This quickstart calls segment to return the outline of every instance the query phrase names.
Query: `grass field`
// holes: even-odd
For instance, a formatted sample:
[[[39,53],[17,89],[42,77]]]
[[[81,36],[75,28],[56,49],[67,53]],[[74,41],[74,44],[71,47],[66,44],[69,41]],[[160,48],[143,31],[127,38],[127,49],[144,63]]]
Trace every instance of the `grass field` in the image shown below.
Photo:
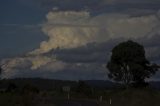
[[[109,90],[99,91],[95,91],[90,94],[86,94],[82,92],[81,93],[75,92],[70,92],[70,101],[85,101],[89,103],[93,102],[97,104],[96,106],[160,106],[160,91],[153,90],[145,88],[146,89],[129,89]],[[67,93],[63,92],[45,91],[46,92],[41,92],[37,93],[29,92],[21,94],[16,92],[1,92],[0,95],[0,106],[61,106],[62,103],[66,103],[64,102],[67,101]],[[102,97],[102,102],[99,101],[100,97],[101,95]],[[111,99],[111,103],[110,105],[110,101]]]

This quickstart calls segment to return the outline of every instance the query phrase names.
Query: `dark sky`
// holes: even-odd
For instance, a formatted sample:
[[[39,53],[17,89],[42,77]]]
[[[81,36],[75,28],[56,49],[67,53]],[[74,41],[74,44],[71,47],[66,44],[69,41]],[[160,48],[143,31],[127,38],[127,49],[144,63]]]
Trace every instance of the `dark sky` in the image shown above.
[[[0,56],[2,67],[4,70],[2,74],[2,78],[29,77],[34,77],[51,78],[75,80],[84,79],[107,79],[107,70],[105,66],[109,59],[111,54],[110,52],[113,47],[120,42],[131,39],[145,46],[146,53],[146,57],[152,62],[160,63],[160,14],[160,0],[0,0]],[[159,73],[151,79],[159,80]]]

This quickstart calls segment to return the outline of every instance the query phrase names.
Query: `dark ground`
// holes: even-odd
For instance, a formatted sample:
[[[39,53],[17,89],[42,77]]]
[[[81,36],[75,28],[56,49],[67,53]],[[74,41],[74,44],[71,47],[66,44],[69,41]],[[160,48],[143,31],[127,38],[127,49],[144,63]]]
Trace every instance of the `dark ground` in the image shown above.
[[[99,81],[102,82],[96,81],[89,81],[90,84],[85,83],[82,81],[79,82],[67,81],[51,80],[33,79],[16,79],[12,80],[2,80],[0,84],[0,106],[160,106],[160,90],[156,89],[151,88],[153,87],[137,88],[127,88],[129,89],[119,88],[113,87],[113,84],[109,82],[103,81]],[[70,100],[67,99],[67,92],[62,91],[63,86],[69,86],[71,87],[70,92]],[[101,96],[103,97],[101,102],[99,101]],[[110,98],[112,101],[111,105],[110,103]],[[108,89],[105,85],[104,87],[105,83],[108,87]],[[155,83],[156,86],[159,83]],[[98,85],[104,85],[101,87]]]

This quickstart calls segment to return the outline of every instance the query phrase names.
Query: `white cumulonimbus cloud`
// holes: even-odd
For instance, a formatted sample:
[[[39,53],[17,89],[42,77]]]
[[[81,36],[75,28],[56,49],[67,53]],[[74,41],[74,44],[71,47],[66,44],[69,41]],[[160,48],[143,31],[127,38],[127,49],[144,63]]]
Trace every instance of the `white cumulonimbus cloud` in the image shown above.
[[[29,54],[42,54],[48,52],[53,49],[60,48],[62,49],[67,48],[75,48],[77,47],[87,45],[85,44],[94,42],[98,43],[105,42],[110,39],[119,38],[121,38],[119,37],[131,39],[129,38],[138,38],[146,36],[146,37],[150,36],[148,35],[158,24],[159,26],[159,21],[156,15],[152,15],[137,17],[132,17],[126,14],[106,14],[95,16],[91,16],[89,12],[83,11],[78,12],[72,11],[58,11],[60,12],[54,11],[52,11],[47,14],[47,22],[44,24],[42,29],[44,33],[49,37],[48,41],[44,41],[40,44],[40,48],[33,51]]]

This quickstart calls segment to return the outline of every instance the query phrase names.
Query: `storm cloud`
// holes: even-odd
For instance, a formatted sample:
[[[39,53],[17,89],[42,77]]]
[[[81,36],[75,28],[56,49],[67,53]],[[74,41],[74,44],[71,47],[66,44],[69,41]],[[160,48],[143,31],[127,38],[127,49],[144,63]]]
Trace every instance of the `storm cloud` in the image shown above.
[[[107,41],[110,39],[118,38],[135,39],[145,37],[143,36],[148,37],[148,38],[152,36],[152,30],[154,30],[159,24],[159,20],[157,16],[156,15],[152,15],[137,17],[132,17],[127,14],[105,14],[97,16],[90,16],[90,13],[85,11],[75,12],[77,11],[50,11],[47,15],[47,21],[44,25],[42,29],[45,34],[49,37],[48,41],[44,41],[40,44],[40,48],[35,50],[36,51],[31,52],[31,54],[39,54],[48,52],[53,49],[60,48],[62,49],[67,48],[74,48],[86,45],[86,44],[95,42],[96,43],[102,43]]]
[[[70,6],[73,9],[64,9],[70,7],[67,5],[75,4],[73,0],[67,0],[63,2],[56,0],[42,0],[38,1],[34,0],[34,2],[40,2],[45,4],[43,5],[48,5],[54,3],[57,7],[52,5],[52,7],[46,15],[46,21],[41,25],[41,29],[44,34],[49,39],[40,42],[39,48],[37,48],[27,53],[22,56],[18,56],[14,58],[3,59],[1,62],[4,71],[2,75],[3,78],[7,78],[32,76],[47,78],[76,79],[106,79],[107,74],[107,70],[105,66],[109,59],[111,54],[111,49],[120,42],[128,40],[132,40],[136,41],[144,46],[146,51],[146,56],[151,62],[155,62],[159,61],[160,57],[160,49],[159,45],[160,35],[159,29],[160,31],[160,11],[147,8],[139,9],[141,8],[132,8],[125,10],[122,12],[117,11],[111,12],[105,12],[101,13],[102,11],[97,14],[93,14],[93,8],[103,7],[105,9],[103,6],[110,5],[120,5],[120,6],[124,3],[134,4],[139,3],[140,5],[154,2],[154,6],[156,3],[160,3],[158,0],[148,1],[150,0],[143,0],[139,2],[138,0],[133,1],[129,0],[103,0],[100,2],[96,0],[86,2],[86,0],[82,0],[78,1],[82,4],[85,3],[86,5],[82,9],[76,10],[74,6]],[[97,7],[92,6],[95,3],[97,3]],[[60,4],[64,4],[64,8],[61,7]]]

